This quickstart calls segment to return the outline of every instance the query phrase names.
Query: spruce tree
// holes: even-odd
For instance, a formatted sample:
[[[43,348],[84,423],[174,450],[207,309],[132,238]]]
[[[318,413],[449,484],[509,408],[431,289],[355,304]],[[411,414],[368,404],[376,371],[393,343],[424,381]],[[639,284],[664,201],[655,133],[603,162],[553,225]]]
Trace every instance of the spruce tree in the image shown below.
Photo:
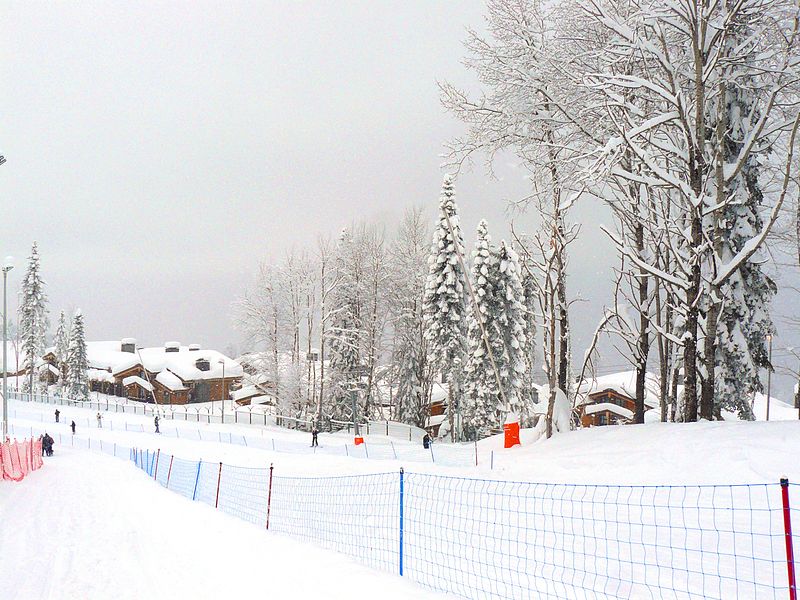
[[[20,305],[20,334],[25,365],[28,370],[28,377],[24,388],[34,392],[39,387],[35,373],[37,359],[42,356],[45,346],[46,333],[49,326],[47,308],[47,298],[44,290],[45,284],[40,275],[40,262],[37,243],[33,242],[27,270],[22,282]]]
[[[455,194],[451,175],[445,175],[440,200],[440,215],[434,231],[432,248],[428,261],[429,268],[424,299],[424,309],[429,358],[434,368],[440,372],[449,385],[448,414],[452,433],[454,417],[457,411],[457,403],[461,398],[461,376],[466,348],[466,305],[465,274],[458,256],[463,256],[463,243],[455,200]]]
[[[65,384],[67,376],[67,359],[69,347],[69,331],[64,311],[62,310],[59,315],[59,319],[54,341],[54,353],[56,361],[56,368],[60,371],[59,381],[59,385],[63,388]]]
[[[468,350],[464,373],[465,383],[464,431],[468,439],[478,439],[501,427],[504,412],[497,378],[484,337],[484,329],[496,364],[502,364],[503,338],[498,329],[500,313],[502,308],[498,287],[500,273],[497,250],[492,248],[486,222],[482,220],[478,225],[476,242],[472,257],[471,276],[475,305],[467,317],[468,329],[467,333]],[[477,316],[481,317],[483,328]]]
[[[496,251],[496,260],[498,273],[495,288],[498,306],[495,327],[501,339],[502,352],[496,361],[506,402],[502,411],[518,415],[524,423],[527,418],[529,408],[523,390],[525,385],[527,340],[528,315],[524,304],[525,296],[520,270],[520,265],[517,253],[502,240]]]
[[[83,317],[79,309],[75,314],[71,331],[67,356],[67,370],[66,389],[68,395],[71,399],[89,401],[88,372],[88,364]]]

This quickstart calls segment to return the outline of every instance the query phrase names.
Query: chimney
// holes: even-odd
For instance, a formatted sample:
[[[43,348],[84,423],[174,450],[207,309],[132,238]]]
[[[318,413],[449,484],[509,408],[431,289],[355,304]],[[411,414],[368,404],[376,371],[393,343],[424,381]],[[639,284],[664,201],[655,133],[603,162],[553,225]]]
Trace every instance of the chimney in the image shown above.
[[[197,369],[201,371],[209,371],[210,369],[210,363],[208,359],[202,358],[200,358],[196,360],[195,364]]]
[[[191,351],[199,351],[201,348],[200,344],[191,344],[188,346],[188,350]]]
[[[180,350],[180,343],[178,342],[173,341],[171,342],[165,342],[164,347],[165,345],[165,352],[169,353],[172,352],[179,352]]]
[[[121,352],[128,353],[136,353],[136,339],[132,338],[123,338],[121,341]]]

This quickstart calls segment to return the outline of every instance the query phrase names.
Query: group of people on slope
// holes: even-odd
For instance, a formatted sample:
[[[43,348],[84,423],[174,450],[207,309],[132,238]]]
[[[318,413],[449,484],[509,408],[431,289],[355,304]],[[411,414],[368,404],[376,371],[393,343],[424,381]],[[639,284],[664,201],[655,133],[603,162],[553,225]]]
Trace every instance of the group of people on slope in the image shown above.
[[[38,437],[42,445],[42,454],[48,456],[52,456],[53,454],[54,439],[46,432]]]

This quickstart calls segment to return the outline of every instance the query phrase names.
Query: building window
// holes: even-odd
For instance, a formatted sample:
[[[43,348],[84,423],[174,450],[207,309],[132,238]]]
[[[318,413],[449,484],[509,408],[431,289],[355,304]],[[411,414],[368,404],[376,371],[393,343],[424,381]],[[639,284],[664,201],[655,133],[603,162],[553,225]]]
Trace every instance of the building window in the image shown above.
[[[603,413],[604,414],[599,414],[597,418],[597,424],[600,425],[606,425],[608,424],[607,415]]]

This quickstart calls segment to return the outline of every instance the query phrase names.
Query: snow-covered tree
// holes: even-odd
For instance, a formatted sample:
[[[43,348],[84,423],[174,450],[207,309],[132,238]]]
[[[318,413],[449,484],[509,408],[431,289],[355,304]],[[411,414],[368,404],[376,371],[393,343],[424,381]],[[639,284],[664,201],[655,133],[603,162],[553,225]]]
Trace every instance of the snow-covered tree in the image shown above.
[[[724,410],[738,413],[739,417],[746,420],[754,420],[750,400],[755,392],[764,391],[759,374],[763,368],[773,369],[768,360],[766,336],[775,332],[769,308],[777,289],[771,278],[763,271],[763,251],[742,263],[720,289],[723,296],[717,329],[716,354],[713,361],[716,366],[714,400],[715,416]],[[765,226],[761,213],[763,196],[758,157],[751,154],[729,185],[728,198],[717,227],[719,254],[723,261],[730,262]],[[752,97],[753,77],[731,77],[726,87],[725,109],[717,114],[717,127],[724,127],[722,146],[723,163],[733,164],[742,151],[746,140],[751,136],[758,117],[756,106]],[[748,24],[747,19],[742,19],[733,31],[728,44],[737,44],[747,34]]]
[[[25,365],[29,373],[29,377],[25,388],[34,391],[38,388],[38,381],[35,375],[36,362],[42,355],[45,347],[46,335],[49,326],[47,304],[47,297],[45,293],[45,282],[41,279],[40,268],[40,260],[37,243],[33,242],[27,270],[22,283],[20,303],[20,331]]]
[[[67,358],[67,368],[66,391],[69,397],[76,400],[89,401],[88,368],[88,363],[83,316],[80,310],[77,310],[74,316],[70,336]]]
[[[329,305],[330,321],[326,334],[329,353],[327,413],[330,418],[336,420],[352,420],[355,416],[352,409],[353,395],[357,393],[360,382],[362,323],[360,291],[360,271],[352,268],[357,260],[353,237],[349,229],[344,229],[337,245],[335,268],[338,283],[332,292]]]
[[[568,246],[577,238],[578,228],[569,223],[568,212],[582,187],[576,172],[595,123],[583,123],[580,118],[582,89],[574,85],[558,85],[570,71],[550,58],[552,52],[563,45],[552,33],[554,28],[541,1],[521,2],[514,0],[488,0],[487,33],[470,32],[466,44],[469,53],[468,64],[477,75],[482,86],[481,93],[475,98],[451,85],[442,85],[442,104],[469,126],[467,133],[451,142],[450,162],[459,166],[481,151],[489,156],[489,170],[496,154],[505,150],[514,151],[530,172],[533,184],[530,195],[515,202],[522,208],[533,207],[541,222],[530,249],[522,249],[535,263],[545,357],[543,365],[548,377],[550,393],[548,401],[547,431],[549,436],[558,387],[568,394],[572,385],[571,366],[569,304],[567,289],[568,269]]]
[[[465,273],[463,265],[463,243],[455,200],[455,194],[452,177],[445,175],[440,200],[440,212],[433,236],[433,242],[428,262],[429,269],[424,298],[424,309],[429,360],[449,384],[448,411],[451,432],[455,431],[453,423],[457,408],[456,403],[461,401],[461,375],[466,347],[466,304]]]
[[[627,238],[612,236],[621,252],[634,268],[660,280],[675,301],[683,355],[685,421],[714,417],[715,394],[731,389],[715,382],[719,364],[724,364],[721,375],[745,368],[744,387],[755,386],[753,360],[763,358],[763,335],[771,326],[766,303],[773,291],[761,274],[746,282],[780,210],[791,183],[790,168],[798,121],[798,6],[789,0],[722,2],[703,0],[688,4],[649,1],[632,5],[612,2],[565,2],[579,22],[571,39],[576,59],[570,66],[577,82],[588,94],[599,94],[593,106],[606,106],[608,118],[597,116],[598,129],[605,136],[597,146],[598,163],[604,166],[603,176],[621,188],[627,185],[652,197],[662,196],[649,229],[661,229],[661,236],[673,251],[674,267],[670,272],[658,267],[653,256],[645,255]],[[761,202],[771,212],[759,223],[753,219]],[[758,180],[775,182],[767,198]],[[640,62],[642,68],[626,71],[629,59]],[[734,321],[742,317],[751,323],[739,323],[739,332]]]
[[[411,208],[406,211],[392,249],[390,292],[389,299],[391,308],[393,336],[392,361],[393,378],[397,383],[395,398],[395,416],[399,421],[424,427],[428,418],[432,380],[430,364],[428,360],[423,309],[429,240],[429,231],[420,208]]]
[[[70,333],[69,326],[66,319],[64,310],[60,312],[58,324],[54,340],[54,353],[56,362],[56,366],[60,372],[59,385],[63,388],[66,380],[68,371],[67,364],[68,350],[69,352]]]
[[[511,413],[518,416],[525,422],[530,407],[526,402],[523,387],[525,383],[527,338],[526,332],[527,318],[524,302],[525,296],[521,275],[519,258],[514,250],[502,239],[496,251],[496,260],[498,272],[495,287],[498,309],[496,319],[496,330],[502,341],[502,352],[497,362],[505,403],[503,407],[504,414]]]
[[[537,349],[536,345],[537,325],[538,293],[535,278],[530,267],[526,268],[522,267],[521,271],[523,290],[523,303],[525,311],[525,343],[523,352],[525,363],[525,370],[521,392],[522,401],[528,413],[533,405],[538,402],[538,394],[534,384],[534,379],[537,362]],[[523,422],[524,427],[529,423]]]
[[[474,302],[473,310],[467,316],[467,330],[468,350],[464,368],[464,386],[463,429],[468,439],[479,439],[502,427],[506,408],[501,401],[501,384],[495,370],[496,365],[503,373],[504,337],[500,322],[502,307],[499,287],[500,271],[498,252],[492,247],[486,221],[482,220],[478,225],[475,247],[472,253],[471,279]]]

